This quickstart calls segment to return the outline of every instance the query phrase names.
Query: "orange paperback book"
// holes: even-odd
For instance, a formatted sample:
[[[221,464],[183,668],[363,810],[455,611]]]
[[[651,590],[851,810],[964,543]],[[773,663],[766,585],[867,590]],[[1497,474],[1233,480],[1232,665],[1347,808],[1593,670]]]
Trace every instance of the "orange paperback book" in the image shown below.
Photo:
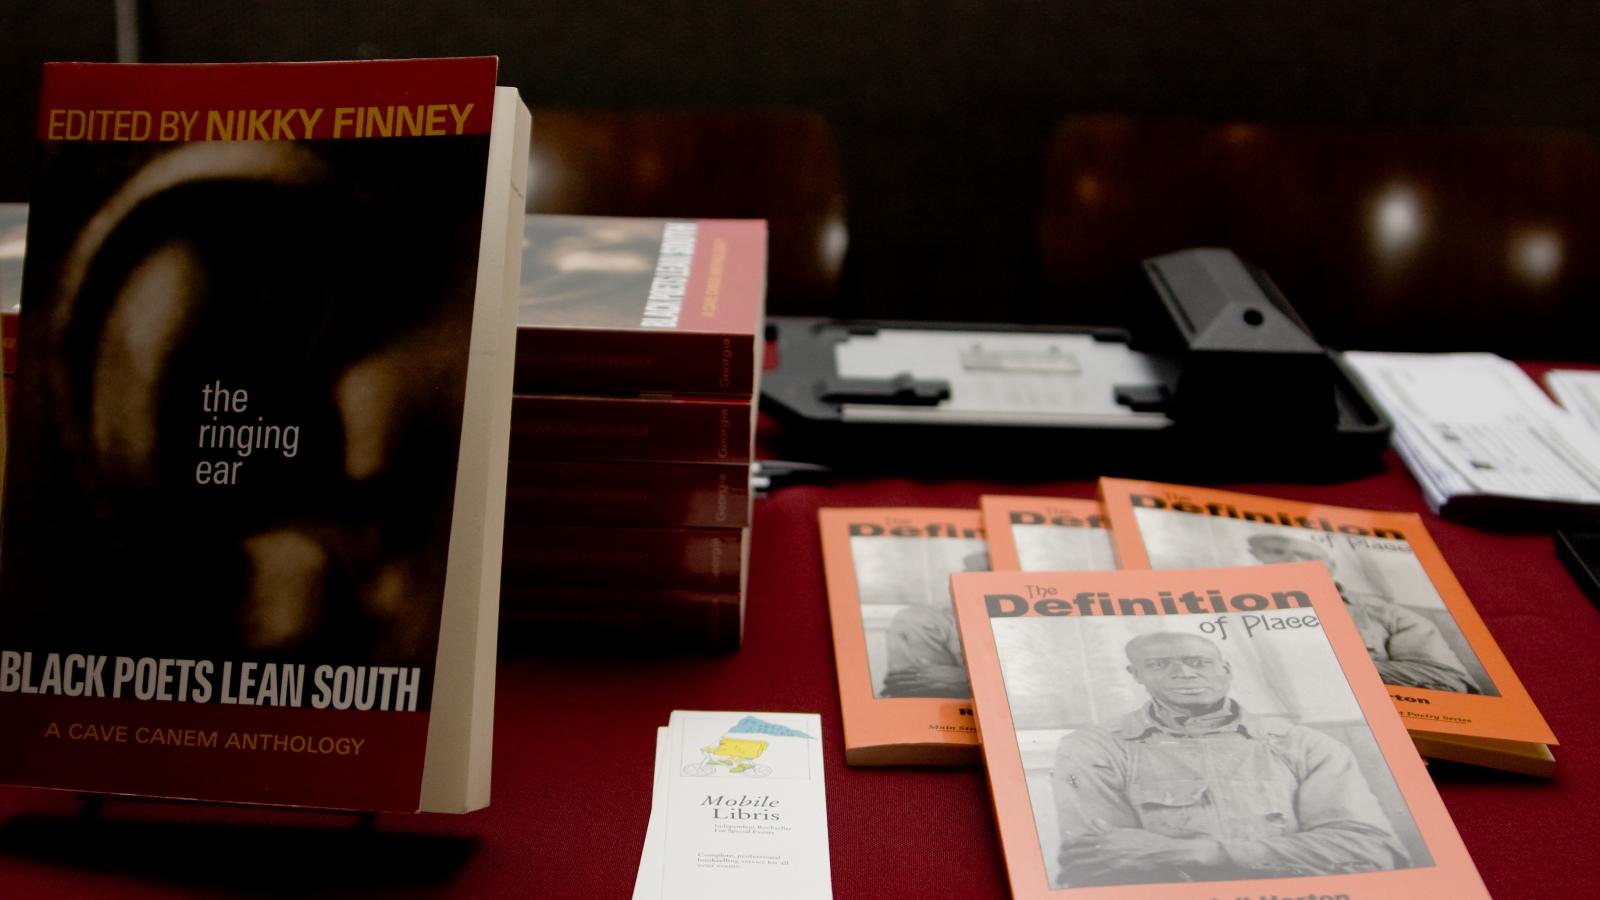
[[[1113,569],[1117,567],[1108,530],[1099,501],[1053,497],[991,496],[980,499],[983,525],[988,541],[991,568],[996,571],[1045,571]]]
[[[1335,585],[1319,564],[1204,570],[956,574],[951,581],[971,675],[984,755],[1013,895],[1018,898],[1237,898],[1242,897],[1487,898],[1487,891],[1365,651]]]
[[[1552,772],[1555,737],[1454,576],[1417,515],[1326,506],[1193,487],[1102,478],[1101,491],[1121,567],[1166,569],[1314,560],[1326,565],[1377,669],[1420,750],[1428,756],[1543,775]]]
[[[949,581],[953,572],[988,570],[986,547],[977,510],[916,508],[820,509],[819,515],[841,701],[847,762],[853,765],[937,765],[974,763],[978,757],[970,690],[950,600]]]

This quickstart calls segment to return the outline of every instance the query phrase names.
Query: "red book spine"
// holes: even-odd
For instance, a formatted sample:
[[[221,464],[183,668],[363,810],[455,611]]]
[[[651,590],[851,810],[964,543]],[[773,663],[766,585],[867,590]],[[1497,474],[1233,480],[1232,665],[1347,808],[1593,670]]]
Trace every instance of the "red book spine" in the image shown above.
[[[513,461],[508,470],[507,523],[703,528],[740,528],[750,523],[749,464],[681,463],[598,463]]]
[[[562,586],[626,588],[644,586],[654,588],[705,591],[737,591],[741,580],[742,542],[747,539],[748,529],[609,528],[514,524],[506,529],[503,563],[504,584],[520,588]]]
[[[675,393],[726,395],[748,398],[754,395],[757,349],[753,334],[655,332],[525,326],[518,329],[514,385],[517,394],[598,393],[602,394]]]
[[[747,400],[696,398],[650,399],[555,396],[518,396],[513,399],[511,458],[526,460],[612,460],[749,463],[751,458],[754,404]]]
[[[524,636],[536,641],[558,641],[563,648],[585,642],[645,642],[658,649],[737,649],[742,636],[743,602],[741,591],[711,592],[569,588],[525,588],[509,585],[502,589],[501,621],[515,627],[502,630],[513,644]]]

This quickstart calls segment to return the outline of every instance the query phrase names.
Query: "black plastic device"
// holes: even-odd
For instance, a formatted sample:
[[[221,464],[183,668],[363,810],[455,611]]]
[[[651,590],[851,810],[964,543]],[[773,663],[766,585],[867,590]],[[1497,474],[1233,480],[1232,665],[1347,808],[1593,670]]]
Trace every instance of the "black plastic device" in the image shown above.
[[[1316,340],[1268,276],[1221,248],[1185,250],[1143,261],[1143,299],[1163,325],[1135,335],[1121,329],[875,322],[773,317],[767,321],[777,365],[763,374],[762,407],[781,421],[780,453],[838,468],[881,472],[933,470],[996,477],[1119,475],[1172,479],[1329,480],[1373,469],[1390,436],[1391,423],[1346,367]]]

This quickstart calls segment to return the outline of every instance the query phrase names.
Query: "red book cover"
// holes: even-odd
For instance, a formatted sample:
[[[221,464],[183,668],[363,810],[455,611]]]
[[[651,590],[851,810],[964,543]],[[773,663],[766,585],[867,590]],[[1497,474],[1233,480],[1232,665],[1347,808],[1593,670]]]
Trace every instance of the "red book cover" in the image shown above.
[[[587,394],[696,393],[752,397],[760,369],[766,274],[766,222],[757,220],[679,220],[531,215],[526,218],[516,384],[517,393]]]
[[[662,528],[590,527],[515,523],[506,530],[503,573],[506,585],[544,586],[549,585],[628,588],[645,587],[681,590],[716,591],[736,590],[741,579],[748,546],[749,528]]]
[[[507,521],[514,523],[697,528],[739,528],[750,523],[749,464],[679,463],[604,463],[512,461],[508,476]]]
[[[752,456],[756,405],[749,398],[685,397],[646,398],[518,395],[512,402],[512,459],[560,461],[614,460],[635,461],[750,463]]]
[[[487,723],[474,688],[482,575],[500,550],[490,430],[499,429],[502,468],[510,412],[491,413],[494,396],[509,404],[513,268],[499,265],[514,234],[509,202],[522,181],[510,152],[528,119],[513,91],[497,91],[495,59],[227,65],[48,64],[37,118],[38,167],[30,213],[13,436],[8,450],[0,588],[0,782],[92,792],[341,809],[457,811],[487,802],[487,762],[472,770]],[[455,528],[457,510],[471,514],[473,528]]]

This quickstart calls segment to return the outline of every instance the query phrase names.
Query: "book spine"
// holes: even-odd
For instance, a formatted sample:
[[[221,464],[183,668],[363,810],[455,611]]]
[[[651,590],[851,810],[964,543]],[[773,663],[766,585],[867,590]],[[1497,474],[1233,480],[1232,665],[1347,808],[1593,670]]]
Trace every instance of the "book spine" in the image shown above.
[[[737,591],[741,580],[742,546],[749,529],[610,528],[515,524],[505,531],[504,584],[522,589],[555,586],[629,588],[636,587],[704,591]]]
[[[508,474],[507,519],[508,523],[686,528],[740,528],[750,523],[749,464],[683,463],[590,463],[532,461],[512,461]]]
[[[515,391],[519,394],[597,394],[682,393],[753,397],[756,359],[755,336],[746,334],[620,331],[524,327],[518,330]]]
[[[508,584],[502,590],[501,621],[514,627],[506,629],[507,637],[514,642],[525,636],[534,642],[554,642],[565,648],[588,643],[621,643],[645,645],[655,649],[737,649],[742,635],[743,602],[740,591],[710,592],[568,588],[527,588]]]
[[[603,398],[562,396],[518,396],[513,399],[511,459],[526,460],[613,460],[734,463],[748,464],[751,458],[754,405],[747,399],[712,400]]]
[[[17,362],[17,350],[19,327],[20,322],[19,313],[15,311],[7,311],[0,314],[0,369],[6,377],[15,374]]]

